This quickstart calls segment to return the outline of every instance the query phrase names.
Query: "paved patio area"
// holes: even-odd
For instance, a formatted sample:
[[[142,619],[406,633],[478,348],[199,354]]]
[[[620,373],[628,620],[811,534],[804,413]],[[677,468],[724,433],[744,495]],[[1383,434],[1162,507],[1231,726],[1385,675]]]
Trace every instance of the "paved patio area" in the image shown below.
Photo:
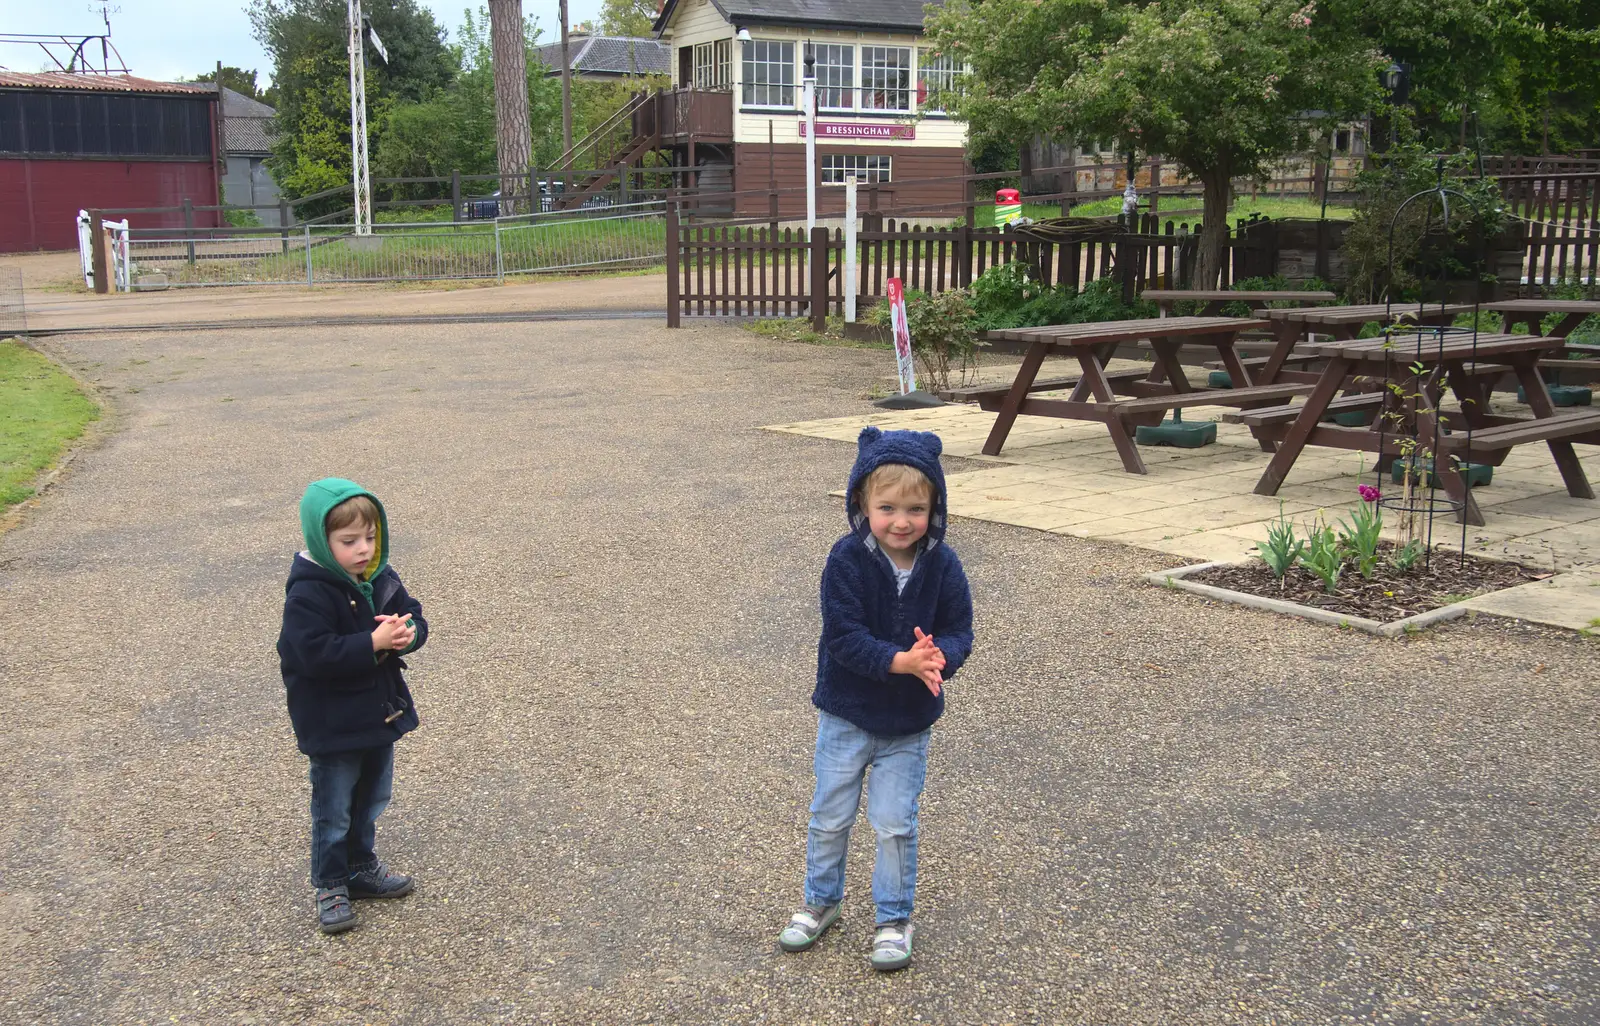
[[[955,404],[928,410],[890,411],[770,426],[768,430],[849,441],[867,424],[934,431],[943,439],[946,453],[991,465],[949,478],[950,510],[954,515],[1142,547],[1195,561],[1246,559],[1280,513],[1299,525],[1321,516],[1334,523],[1358,503],[1357,483],[1377,484],[1367,455],[1308,446],[1275,498],[1252,492],[1270,457],[1243,426],[1219,423],[1217,443],[1197,449],[1141,447],[1149,475],[1126,473],[1103,424],[1029,416],[1019,417],[1000,456],[988,458],[979,452],[996,417],[971,405]],[[1465,530],[1467,552],[1570,572],[1551,580],[1468,601],[1471,608],[1573,628],[1588,628],[1600,614],[1600,501],[1570,498],[1545,446],[1519,446],[1476,495],[1488,523]],[[1434,544],[1459,552],[1463,541],[1462,525],[1442,516],[1434,526]],[[1582,445],[1578,450],[1592,482],[1600,482],[1600,452]],[[1197,407],[1185,412],[1188,421],[1218,420],[1225,407]]]

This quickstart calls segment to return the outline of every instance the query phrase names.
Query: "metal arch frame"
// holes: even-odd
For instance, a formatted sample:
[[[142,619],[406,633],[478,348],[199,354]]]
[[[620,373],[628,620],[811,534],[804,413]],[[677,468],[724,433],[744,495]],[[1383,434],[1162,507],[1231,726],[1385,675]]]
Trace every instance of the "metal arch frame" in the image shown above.
[[[1426,198],[1428,202],[1424,231],[1425,236],[1431,226],[1434,197],[1438,200],[1441,213],[1441,228],[1448,234],[1451,224],[1449,198],[1453,194],[1470,207],[1472,198],[1460,190],[1446,186],[1444,176],[1444,161],[1442,157],[1436,164],[1436,181],[1432,188],[1418,191],[1402,201],[1391,216],[1387,241],[1386,268],[1388,279],[1385,283],[1384,294],[1386,313],[1392,311],[1393,297],[1391,290],[1394,272],[1394,241],[1399,220],[1405,209],[1417,200]],[[1431,555],[1434,517],[1437,506],[1438,472],[1437,461],[1442,457],[1435,451],[1432,455],[1433,464],[1428,480],[1427,544],[1424,550],[1424,565],[1431,564]],[[1442,348],[1445,335],[1454,330],[1463,334],[1469,330],[1472,338],[1471,362],[1476,362],[1477,345],[1479,332],[1479,293],[1474,289],[1471,329],[1458,329],[1442,326],[1432,329]],[[1465,447],[1461,462],[1471,462],[1473,425],[1468,418],[1465,425]],[[1463,566],[1466,557],[1468,524],[1464,514],[1461,521],[1460,555]],[[1389,388],[1390,362],[1386,359],[1384,388]],[[1423,332],[1419,327],[1416,340],[1417,353],[1421,353]],[[1471,502],[1471,482],[1464,477],[1467,493],[1466,504]],[[1426,307],[1426,301],[1419,297],[1419,312]],[[1480,181],[1483,177],[1480,153],[1478,172]],[[1388,328],[1384,332],[1393,340],[1394,329]],[[1479,400],[1463,398],[1463,402],[1475,402]],[[1380,420],[1379,435],[1381,440],[1383,428]],[[1382,487],[1381,472],[1377,484]],[[1441,295],[1441,306],[1446,301]]]
[[[0,33],[0,44],[37,45],[62,73],[99,74],[128,74],[130,70],[108,34],[77,36],[46,34]],[[94,67],[84,50],[95,40],[101,41],[102,56],[101,67]],[[64,66],[53,48],[67,48],[71,56]],[[113,66],[110,59],[114,54],[117,64]]]

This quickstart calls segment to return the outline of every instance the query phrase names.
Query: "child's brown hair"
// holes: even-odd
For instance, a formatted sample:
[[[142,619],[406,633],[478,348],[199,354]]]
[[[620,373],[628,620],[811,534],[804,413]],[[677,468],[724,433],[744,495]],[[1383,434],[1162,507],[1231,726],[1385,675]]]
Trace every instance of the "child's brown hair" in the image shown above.
[[[335,531],[359,522],[364,526],[376,527],[379,522],[378,508],[372,499],[365,495],[356,495],[340,503],[330,510],[325,519],[325,531],[330,534]]]

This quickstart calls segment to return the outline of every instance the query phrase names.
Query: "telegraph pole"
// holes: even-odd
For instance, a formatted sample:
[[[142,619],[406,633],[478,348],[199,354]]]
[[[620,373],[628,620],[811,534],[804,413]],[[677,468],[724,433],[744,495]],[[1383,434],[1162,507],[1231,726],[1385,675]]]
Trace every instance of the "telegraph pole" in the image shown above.
[[[563,146],[563,152],[570,154],[573,144],[572,133],[571,85],[569,46],[568,0],[559,0],[561,59]]]

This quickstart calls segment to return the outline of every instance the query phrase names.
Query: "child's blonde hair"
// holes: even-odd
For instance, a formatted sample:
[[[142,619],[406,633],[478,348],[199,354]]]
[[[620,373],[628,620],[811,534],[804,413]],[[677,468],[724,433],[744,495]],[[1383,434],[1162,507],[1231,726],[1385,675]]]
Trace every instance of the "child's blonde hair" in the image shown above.
[[[901,491],[920,491],[931,504],[934,497],[934,485],[924,472],[910,465],[897,463],[884,463],[873,470],[862,482],[857,497],[858,508],[864,508],[871,494],[878,489]]]
[[[377,504],[367,495],[356,495],[340,503],[330,510],[325,519],[325,532],[330,533],[358,522],[364,526],[377,527],[379,520]]]

